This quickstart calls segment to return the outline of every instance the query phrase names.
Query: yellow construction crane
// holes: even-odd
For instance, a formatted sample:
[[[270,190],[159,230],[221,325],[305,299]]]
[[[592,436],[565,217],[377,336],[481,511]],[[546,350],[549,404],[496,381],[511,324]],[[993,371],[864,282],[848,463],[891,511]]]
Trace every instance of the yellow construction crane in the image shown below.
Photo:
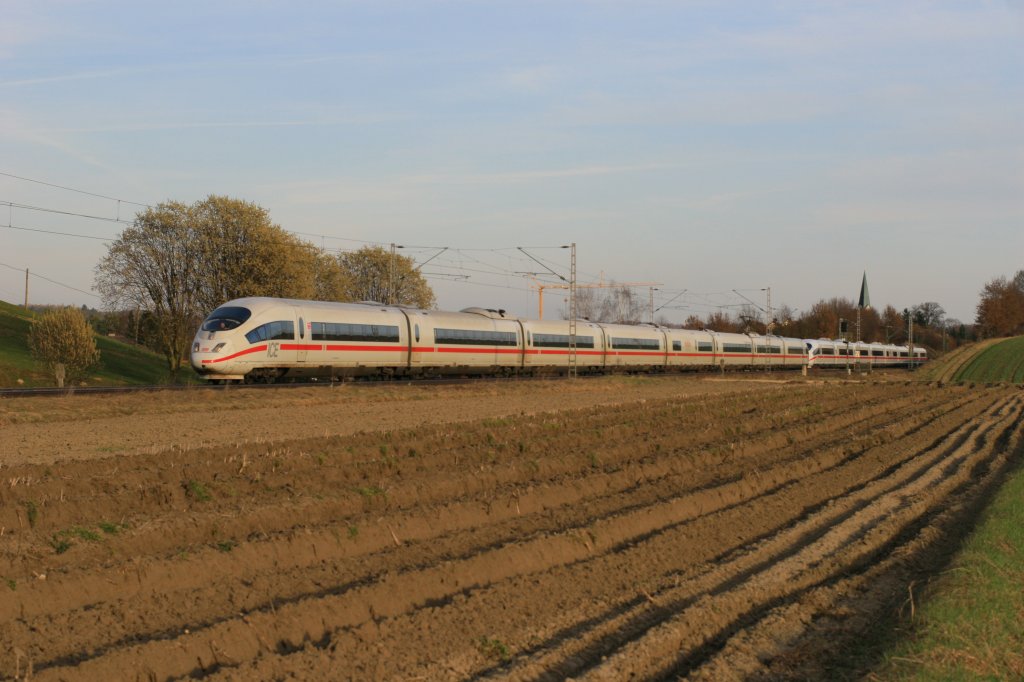
[[[523,273],[527,277],[532,280],[530,287],[538,291],[538,319],[543,320],[543,314],[544,304],[543,295],[545,289],[569,289],[570,285],[566,283],[554,283],[542,282],[535,277],[536,273]],[[621,282],[605,283],[602,271],[598,283],[582,284],[576,284],[576,289],[587,288],[615,288],[624,287],[657,286],[661,284],[657,282]]]

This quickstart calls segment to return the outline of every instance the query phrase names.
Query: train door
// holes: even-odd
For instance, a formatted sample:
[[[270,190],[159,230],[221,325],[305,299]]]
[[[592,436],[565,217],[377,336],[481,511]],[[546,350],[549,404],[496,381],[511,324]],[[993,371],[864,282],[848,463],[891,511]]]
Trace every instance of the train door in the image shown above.
[[[604,371],[609,365],[609,338],[604,327],[598,327],[595,331],[595,350],[600,350],[600,356],[596,362]]]
[[[312,323],[304,319],[301,309],[295,308],[296,322],[296,361],[300,363],[306,362],[307,358],[308,347],[310,340]]]

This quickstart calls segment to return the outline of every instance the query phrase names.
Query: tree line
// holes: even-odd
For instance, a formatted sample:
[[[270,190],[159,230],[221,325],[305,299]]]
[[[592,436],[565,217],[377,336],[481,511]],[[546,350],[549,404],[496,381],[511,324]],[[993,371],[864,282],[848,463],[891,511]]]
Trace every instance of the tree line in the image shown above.
[[[433,292],[412,259],[373,245],[350,252],[330,253],[275,225],[264,208],[244,200],[212,195],[191,205],[171,200],[138,213],[133,223],[112,243],[95,269],[95,287],[101,294],[105,311],[50,311],[34,325],[29,341],[32,352],[59,376],[78,377],[99,360],[95,345],[87,342],[93,329],[133,339],[164,355],[172,377],[176,376],[202,318],[228,300],[250,296],[339,301],[373,301],[431,308],[437,303]],[[906,344],[911,320],[915,343],[939,350],[982,337],[1024,334],[1024,269],[1010,278],[999,276],[987,283],[981,292],[974,325],[948,318],[940,304],[928,301],[900,311],[889,304],[880,311],[870,308],[860,310],[861,340]],[[801,338],[854,338],[857,309],[852,299],[822,299],[800,314],[784,304],[773,311],[772,333]],[[650,319],[649,306],[629,287],[578,290],[577,313],[580,318],[606,322],[639,323]],[[745,305],[736,310],[721,309],[702,316],[692,314],[679,326],[660,316],[658,324],[726,332],[765,331],[765,313],[754,305]]]
[[[975,327],[947,317],[944,309],[936,302],[924,302],[900,311],[889,304],[879,311],[871,307],[860,310],[860,338],[865,341],[906,344],[913,320],[914,343],[934,349],[951,349],[976,337]],[[800,315],[789,306],[784,304],[772,310],[771,333],[798,338],[847,338],[853,340],[856,336],[857,305],[851,299],[837,297],[818,301]],[[604,290],[580,289],[577,293],[577,313],[580,317],[597,322],[636,324],[651,321],[650,304],[631,287],[614,286]],[[664,316],[656,316],[655,321],[663,326],[691,329],[710,329],[721,332],[766,332],[767,311],[748,303],[734,308],[723,308],[701,315],[691,314],[681,324],[673,323]]]
[[[980,336],[987,337],[1010,336],[1024,334],[1024,270],[1019,270],[1011,279],[1000,275],[987,283],[982,290],[977,310],[976,324]]]

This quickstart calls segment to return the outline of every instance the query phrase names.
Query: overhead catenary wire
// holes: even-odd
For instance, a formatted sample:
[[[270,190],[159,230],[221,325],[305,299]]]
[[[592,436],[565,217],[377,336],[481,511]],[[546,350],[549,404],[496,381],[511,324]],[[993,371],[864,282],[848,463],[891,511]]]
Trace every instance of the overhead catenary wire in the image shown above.
[[[420,259],[415,268],[420,269],[429,262],[432,270],[431,276],[474,286],[484,286],[531,293],[532,288],[510,285],[511,280],[521,280],[522,272],[516,267],[518,263],[536,263],[548,271],[543,276],[557,278],[564,283],[566,277],[558,271],[566,268],[565,264],[525,251],[547,251],[566,248],[562,245],[502,246],[498,247],[461,247],[405,244],[406,251],[432,251],[429,257]],[[117,217],[111,217],[11,201],[0,201],[0,206],[8,206],[8,225],[0,225],[12,230],[50,235],[56,237],[85,239],[110,243],[117,240],[114,236],[108,237],[15,223],[9,215],[16,209],[131,226],[135,220],[121,218],[119,208]],[[658,296],[659,302],[658,310],[720,311],[742,306],[734,300],[714,300],[719,296],[730,296],[737,294],[748,301],[740,292],[748,289],[736,289],[726,292],[710,292],[702,294],[684,289],[680,291],[662,288]],[[1,176],[111,201],[147,208],[155,208],[152,204],[122,198],[0,171]],[[316,232],[284,230],[289,234],[299,237],[319,238],[322,246],[308,245],[322,252],[349,253],[358,249],[327,248],[323,245],[328,239],[366,245],[385,247],[387,242],[368,240]],[[499,255],[506,263],[498,264],[481,257],[482,253]],[[40,276],[68,289],[95,296],[93,293]],[[585,280],[597,281],[603,274],[583,273]],[[502,284],[482,281],[489,278],[501,278],[506,282]],[[677,305],[671,305],[685,294],[686,298]],[[748,291],[760,291],[753,288]]]
[[[102,297],[93,292],[84,290],[67,284],[32,271],[29,267],[29,275],[59,286],[100,299]],[[0,263],[0,265],[7,268],[21,273],[25,273],[25,268],[21,268],[5,263]]]
[[[76,217],[128,225],[134,224],[134,220],[127,220],[117,217],[113,218],[57,209],[55,209],[8,201],[0,201],[0,206],[7,206],[11,209],[20,209]]]
[[[79,189],[35,179],[30,178],[6,172],[0,171],[0,176],[8,177],[19,180],[51,187],[67,191],[127,204],[138,206],[144,206],[148,208],[153,208],[153,206],[147,203],[128,200]]]
[[[88,239],[107,242],[112,242],[116,240],[115,238],[97,236],[93,235],[88,235],[35,228],[10,224],[6,225],[0,225],[0,227],[7,229],[61,236]]]

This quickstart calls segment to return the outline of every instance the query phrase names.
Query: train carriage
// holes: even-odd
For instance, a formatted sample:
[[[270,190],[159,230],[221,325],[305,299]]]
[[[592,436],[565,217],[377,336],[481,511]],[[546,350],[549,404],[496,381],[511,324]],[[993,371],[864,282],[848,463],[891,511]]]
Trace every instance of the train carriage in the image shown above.
[[[754,348],[750,336],[743,334],[710,332],[714,338],[715,348],[715,364],[720,367],[732,367],[753,366]]]
[[[776,366],[781,366],[785,363],[783,359],[785,344],[782,338],[777,336],[764,336],[756,334],[748,334],[752,345],[752,360],[751,364],[755,367],[759,367],[766,368]]]
[[[663,330],[653,325],[602,324],[607,343],[606,356],[606,367],[651,368],[665,368],[667,359],[666,350],[666,336]]]
[[[524,367],[532,371],[537,371],[546,368],[561,369],[569,366],[570,359],[570,347],[569,322],[564,320],[551,321],[545,320],[521,320],[525,334]],[[575,344],[577,369],[584,371],[594,371],[603,369],[606,365],[607,340],[602,325],[585,321],[578,321],[576,325]]]
[[[305,343],[307,350],[303,365],[291,369],[289,373],[294,376],[316,376],[328,372],[338,376],[352,376],[377,372],[383,369],[401,372],[408,367],[409,351],[409,333],[405,317],[399,309],[371,303],[351,304],[343,308],[335,304],[307,304],[299,307],[307,336]]]
[[[667,364],[671,367],[703,367],[707,368],[715,366],[714,338],[712,333],[706,330],[665,329],[668,357]]]
[[[504,317],[504,311],[476,308],[468,308],[456,313],[436,311],[406,310],[416,341],[413,346],[413,367],[420,369],[437,369],[446,373],[459,372],[478,373],[492,368],[510,372],[523,366],[522,339],[522,325],[518,319]]]
[[[838,359],[837,346],[836,342],[828,339],[819,339],[815,340],[806,340],[805,345],[807,349],[808,359],[808,367],[834,367],[839,365]]]

